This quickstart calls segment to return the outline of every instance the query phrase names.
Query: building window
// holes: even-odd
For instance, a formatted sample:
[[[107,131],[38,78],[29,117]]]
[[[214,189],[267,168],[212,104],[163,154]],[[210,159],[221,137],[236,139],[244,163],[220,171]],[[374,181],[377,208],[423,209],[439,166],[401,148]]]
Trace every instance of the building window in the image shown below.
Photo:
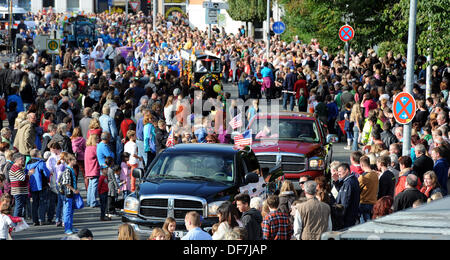
[[[55,7],[55,0],[43,0],[43,7],[46,8],[51,7]]]
[[[67,3],[67,10],[70,11],[79,11],[80,6],[79,5],[79,1],[81,0],[68,0]]]

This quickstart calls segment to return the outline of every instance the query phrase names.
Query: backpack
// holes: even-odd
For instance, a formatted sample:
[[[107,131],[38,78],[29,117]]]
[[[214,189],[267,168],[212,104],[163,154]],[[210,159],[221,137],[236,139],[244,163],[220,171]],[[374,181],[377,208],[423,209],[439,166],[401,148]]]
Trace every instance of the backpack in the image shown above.
[[[62,184],[62,176],[59,176],[58,180],[57,178],[57,183],[56,188],[59,193],[63,195],[65,195],[65,185]]]

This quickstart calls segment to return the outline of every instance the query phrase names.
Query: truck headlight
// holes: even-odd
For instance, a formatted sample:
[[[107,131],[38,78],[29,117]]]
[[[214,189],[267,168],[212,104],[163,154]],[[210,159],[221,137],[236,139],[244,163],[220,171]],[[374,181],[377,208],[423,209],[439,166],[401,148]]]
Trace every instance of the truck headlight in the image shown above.
[[[324,170],[325,168],[325,166],[324,159],[319,157],[313,157],[309,159],[309,169],[312,170]]]
[[[220,205],[226,201],[216,201],[214,202],[208,203],[208,209],[207,213],[208,217],[217,217],[217,210]]]
[[[124,207],[123,211],[126,213],[133,214],[138,214],[139,208],[139,200],[134,197],[129,196],[125,199],[124,203]]]

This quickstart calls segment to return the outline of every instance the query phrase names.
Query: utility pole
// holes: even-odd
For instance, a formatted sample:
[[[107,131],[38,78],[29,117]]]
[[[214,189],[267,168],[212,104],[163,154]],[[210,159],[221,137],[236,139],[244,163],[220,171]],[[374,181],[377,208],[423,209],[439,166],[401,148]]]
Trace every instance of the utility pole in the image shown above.
[[[431,83],[432,73],[431,71],[432,51],[431,49],[428,49],[429,53],[427,57],[427,61],[426,76],[426,98],[432,97],[431,96]]]
[[[426,98],[432,97],[431,96],[431,70],[432,52],[433,52],[432,48],[429,48],[427,49],[428,53],[427,59],[426,76]],[[428,36],[427,42],[430,43],[431,33],[432,28],[430,22],[430,25],[428,26],[429,38]],[[429,18],[431,17],[431,13],[429,11],[428,16],[429,14]]]
[[[344,46],[345,52],[345,65],[348,69],[349,65],[349,41],[346,41],[345,44],[345,48]],[[345,22],[347,26],[349,21],[348,16],[348,4],[346,4],[346,5]]]
[[[212,36],[212,25],[210,22],[208,31],[209,35],[208,33],[209,37],[209,40],[211,40]],[[212,0],[209,0],[210,3],[212,3]]]
[[[129,0],[126,0],[125,5],[126,20],[127,21],[128,21],[128,17],[129,11],[128,10]]]
[[[414,82],[414,71],[415,51],[416,29],[417,2],[417,0],[410,0],[410,7],[408,36],[407,59],[406,82],[406,92],[412,95],[412,90]],[[412,122],[408,122],[410,123],[404,125],[403,134],[403,145],[402,154],[409,157],[411,148],[411,128]]]
[[[152,0],[153,2],[153,17],[152,21],[153,25],[153,31],[156,32],[156,27],[157,11],[157,0]]]
[[[267,47],[266,52],[267,60],[269,60],[270,46],[270,0],[267,0]]]
[[[9,34],[9,44],[11,52],[11,53],[15,52],[13,50],[13,43],[12,38],[13,40],[12,32],[13,22],[13,0],[9,0],[8,10],[9,12],[9,24],[8,28]]]

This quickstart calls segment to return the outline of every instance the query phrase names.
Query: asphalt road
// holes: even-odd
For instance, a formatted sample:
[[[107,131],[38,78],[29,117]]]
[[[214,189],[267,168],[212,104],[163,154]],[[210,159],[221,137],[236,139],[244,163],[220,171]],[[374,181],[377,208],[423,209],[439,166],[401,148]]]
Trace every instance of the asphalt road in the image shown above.
[[[86,228],[90,229],[93,233],[95,240],[117,240],[118,228],[121,223],[121,218],[117,216],[112,218],[112,221],[100,221],[100,208],[84,208],[80,210],[75,210],[74,219],[74,228],[79,229]],[[30,226],[30,228],[21,232],[13,233],[13,239],[18,240],[58,240],[66,237],[63,227],[56,227],[53,225],[37,226],[33,226],[31,220],[27,220],[27,222]],[[333,145],[333,160],[336,160],[344,162],[349,162],[349,157],[350,151],[343,149],[345,145],[344,143],[337,143]],[[231,93],[233,98],[237,97],[237,87],[230,84],[224,86],[224,90]],[[86,191],[80,177],[79,184],[81,194],[86,202]],[[141,237],[141,239],[146,239],[146,237]]]

